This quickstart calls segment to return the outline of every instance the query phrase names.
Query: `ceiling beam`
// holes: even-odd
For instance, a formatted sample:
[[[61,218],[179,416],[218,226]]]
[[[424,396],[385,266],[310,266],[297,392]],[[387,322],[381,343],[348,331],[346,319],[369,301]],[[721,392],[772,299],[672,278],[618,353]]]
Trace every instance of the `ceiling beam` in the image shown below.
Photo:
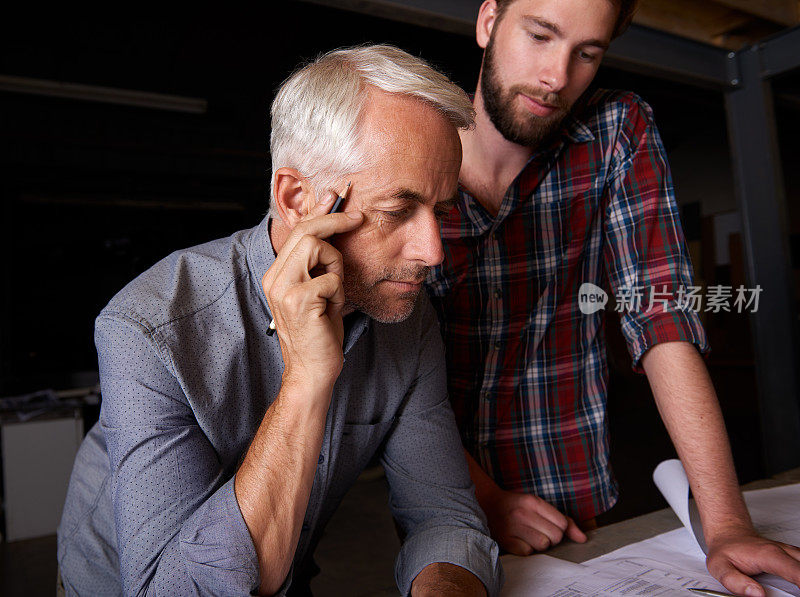
[[[294,0],[297,1],[326,6],[347,11],[355,12],[447,32],[471,36],[475,34],[475,25],[482,0]]]
[[[800,45],[800,25],[762,41],[759,46],[761,56],[762,76],[767,77],[774,77],[800,69],[800,53],[798,49]]]
[[[793,26],[800,23],[800,2],[797,0],[710,0],[714,3],[726,7],[736,9],[745,13],[765,19],[784,26]]]

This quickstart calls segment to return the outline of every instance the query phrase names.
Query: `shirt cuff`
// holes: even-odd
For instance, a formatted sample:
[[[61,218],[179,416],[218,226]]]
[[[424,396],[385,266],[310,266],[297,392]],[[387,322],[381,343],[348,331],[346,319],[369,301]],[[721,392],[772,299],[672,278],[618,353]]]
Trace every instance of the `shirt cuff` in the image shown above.
[[[187,570],[195,584],[206,589],[208,594],[250,594],[258,590],[260,582],[259,564],[255,548],[234,494],[234,477],[222,486],[187,519],[180,531],[180,551],[186,562]]]
[[[410,595],[412,581],[427,566],[434,563],[449,563],[460,566],[474,574],[484,585],[489,596],[499,595],[504,579],[499,557],[499,548],[491,538],[480,532],[470,528],[432,527],[414,534],[403,543],[395,565],[395,578],[401,595]]]
[[[657,344],[668,342],[687,342],[696,345],[701,354],[706,355],[710,349],[705,331],[696,312],[673,309],[668,311],[654,311],[649,316],[642,318],[623,318],[622,327],[632,359],[632,367],[635,372],[644,373],[644,369],[641,365],[641,359],[648,350]]]

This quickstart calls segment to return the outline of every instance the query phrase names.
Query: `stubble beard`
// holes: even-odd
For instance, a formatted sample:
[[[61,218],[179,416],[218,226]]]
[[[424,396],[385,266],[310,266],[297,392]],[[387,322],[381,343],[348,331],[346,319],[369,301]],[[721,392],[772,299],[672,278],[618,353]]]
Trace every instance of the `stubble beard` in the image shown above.
[[[349,267],[345,262],[343,284],[346,308],[359,311],[381,323],[398,323],[404,321],[413,313],[420,290],[417,290],[396,294],[389,300],[381,296],[378,289],[380,282],[387,280],[396,281],[425,280],[431,268],[424,266],[413,266],[397,269],[386,268],[374,273],[366,273],[355,267]]]
[[[494,36],[492,35],[485,49],[482,66],[480,91],[485,110],[495,128],[509,141],[519,145],[536,148],[553,138],[560,128],[563,121],[569,114],[572,107],[566,100],[556,93],[547,93],[540,89],[525,85],[514,85],[506,90],[499,79],[494,50]],[[516,97],[519,93],[556,107],[557,111],[545,118],[531,113],[518,114]]]

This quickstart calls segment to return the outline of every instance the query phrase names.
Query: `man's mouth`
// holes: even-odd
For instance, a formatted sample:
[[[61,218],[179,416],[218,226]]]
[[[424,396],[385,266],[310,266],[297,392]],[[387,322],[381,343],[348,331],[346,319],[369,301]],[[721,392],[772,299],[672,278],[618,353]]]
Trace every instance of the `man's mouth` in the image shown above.
[[[547,117],[557,112],[558,107],[547,103],[541,100],[529,96],[522,93],[520,95],[527,109],[535,115],[541,117]]]
[[[407,281],[387,280],[383,281],[388,283],[397,289],[404,292],[414,291],[420,289],[423,282],[423,280],[415,281]]]

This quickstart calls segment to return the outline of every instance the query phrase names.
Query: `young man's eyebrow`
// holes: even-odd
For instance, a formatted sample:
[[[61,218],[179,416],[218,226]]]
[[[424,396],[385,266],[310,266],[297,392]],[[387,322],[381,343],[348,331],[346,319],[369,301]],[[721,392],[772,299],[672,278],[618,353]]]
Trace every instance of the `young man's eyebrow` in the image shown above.
[[[539,17],[531,15],[525,15],[521,17],[523,21],[529,24],[535,24],[539,26],[549,30],[559,37],[564,36],[561,30],[556,24]]]
[[[520,18],[529,24],[534,24],[547,29],[559,37],[563,37],[563,32],[556,24],[537,16],[529,15],[525,15]],[[582,41],[579,45],[584,46],[592,46],[600,48],[604,51],[608,49],[609,45],[606,41],[599,39],[593,38]]]

